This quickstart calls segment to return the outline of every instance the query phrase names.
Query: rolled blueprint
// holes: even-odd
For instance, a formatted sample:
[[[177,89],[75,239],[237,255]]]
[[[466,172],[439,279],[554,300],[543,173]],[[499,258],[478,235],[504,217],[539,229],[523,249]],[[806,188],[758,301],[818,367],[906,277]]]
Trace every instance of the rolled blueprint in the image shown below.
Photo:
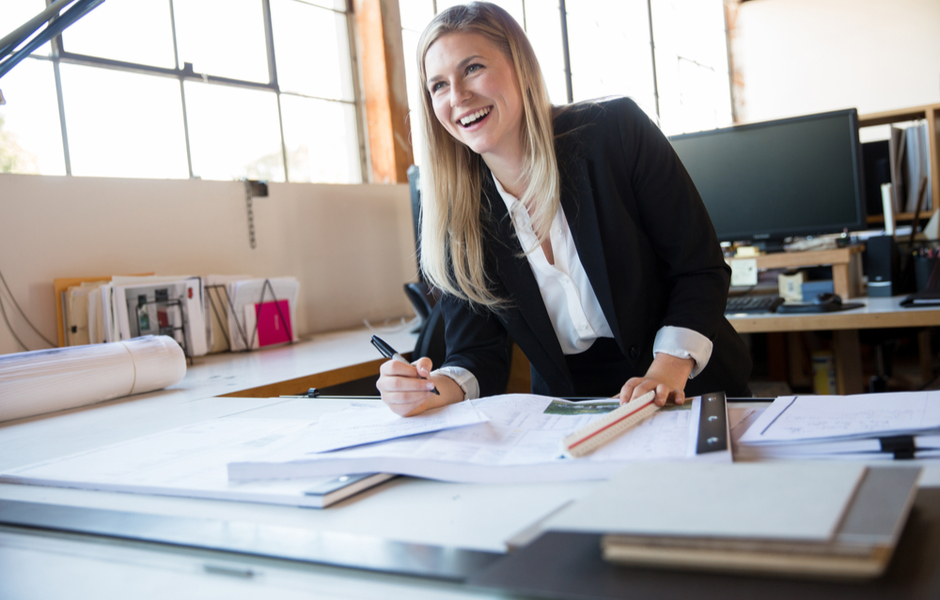
[[[0,355],[0,422],[82,406],[125,396],[158,390],[178,383],[185,376],[186,364],[183,351],[175,340],[166,336],[146,336],[125,341]]]

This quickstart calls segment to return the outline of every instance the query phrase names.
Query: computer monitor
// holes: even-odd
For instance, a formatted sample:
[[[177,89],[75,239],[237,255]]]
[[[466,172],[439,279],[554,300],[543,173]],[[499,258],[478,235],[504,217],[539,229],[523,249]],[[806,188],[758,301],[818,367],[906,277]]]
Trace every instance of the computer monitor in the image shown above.
[[[737,126],[671,137],[670,141],[699,191],[721,241],[744,241],[773,247],[789,237],[817,235],[866,228],[866,210],[863,163],[858,134],[858,118],[856,109],[838,111]]]

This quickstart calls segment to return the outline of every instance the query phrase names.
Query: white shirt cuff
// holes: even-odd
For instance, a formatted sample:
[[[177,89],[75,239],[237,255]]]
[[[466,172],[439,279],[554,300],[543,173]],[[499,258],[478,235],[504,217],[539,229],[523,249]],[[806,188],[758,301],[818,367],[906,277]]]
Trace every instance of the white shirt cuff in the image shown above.
[[[479,384],[475,376],[469,371],[461,367],[443,367],[431,372],[431,375],[441,375],[449,377],[453,380],[460,386],[464,393],[464,400],[472,400],[480,397]]]
[[[692,358],[695,364],[690,375],[690,379],[696,377],[706,366],[713,350],[713,342],[700,333],[690,329],[672,326],[664,326],[657,332],[654,342],[653,349],[654,359],[657,352],[683,359]]]

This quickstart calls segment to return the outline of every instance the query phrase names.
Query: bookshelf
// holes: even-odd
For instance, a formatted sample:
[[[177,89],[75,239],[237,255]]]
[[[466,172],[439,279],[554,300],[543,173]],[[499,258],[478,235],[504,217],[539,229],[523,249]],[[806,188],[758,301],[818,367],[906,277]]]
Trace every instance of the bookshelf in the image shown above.
[[[930,163],[930,167],[932,182],[932,196],[935,200],[940,198],[940,104],[927,105],[864,115],[859,115],[859,127],[865,127],[890,124],[923,119],[928,123]],[[897,221],[911,221],[914,213],[901,213],[896,215]],[[883,215],[873,215],[868,217],[868,223],[882,223],[884,219]]]

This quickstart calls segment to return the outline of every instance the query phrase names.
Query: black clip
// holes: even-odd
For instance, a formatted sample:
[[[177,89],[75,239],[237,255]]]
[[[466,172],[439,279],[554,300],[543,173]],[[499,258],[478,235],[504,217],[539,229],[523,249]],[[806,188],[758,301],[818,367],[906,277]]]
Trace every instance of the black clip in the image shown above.
[[[915,458],[916,448],[915,441],[913,436],[893,436],[891,437],[880,438],[881,451],[893,453],[895,460],[907,460]]]

